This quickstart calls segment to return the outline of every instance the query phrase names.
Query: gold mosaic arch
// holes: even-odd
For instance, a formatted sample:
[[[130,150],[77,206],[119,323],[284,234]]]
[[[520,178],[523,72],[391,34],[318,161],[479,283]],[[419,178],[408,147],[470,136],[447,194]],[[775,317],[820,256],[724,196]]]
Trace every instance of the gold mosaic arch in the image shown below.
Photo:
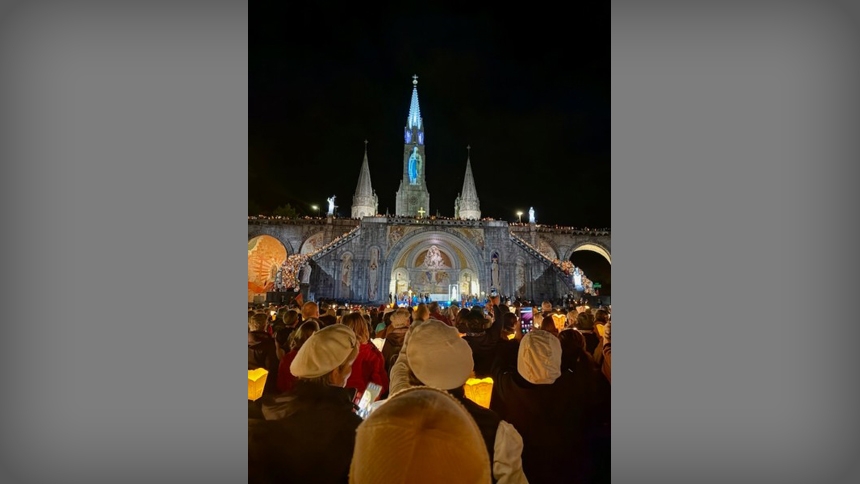
[[[248,300],[252,301],[254,295],[264,294],[274,288],[275,278],[277,271],[287,258],[287,250],[279,240],[270,235],[259,235],[248,241]]]
[[[470,268],[479,274],[482,257],[480,250],[460,233],[454,234],[443,231],[427,231],[429,232],[414,233],[404,236],[407,243],[390,254],[392,262],[390,266],[392,270],[401,267],[415,267],[414,262],[422,251],[428,249],[434,244],[449,256],[453,269],[461,269]],[[474,249],[468,252],[470,248]]]

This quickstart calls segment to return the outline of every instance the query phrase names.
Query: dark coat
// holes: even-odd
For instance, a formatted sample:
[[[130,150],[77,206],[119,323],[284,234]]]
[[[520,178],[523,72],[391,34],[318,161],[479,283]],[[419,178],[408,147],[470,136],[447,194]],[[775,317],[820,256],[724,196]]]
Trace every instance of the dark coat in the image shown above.
[[[590,444],[599,424],[592,415],[596,399],[593,390],[580,385],[582,380],[566,369],[553,384],[534,385],[521,377],[516,368],[518,344],[512,341],[500,346],[500,350],[491,370],[494,384],[490,408],[498,413],[501,418],[513,425],[522,436],[524,446],[522,455],[523,469],[531,484],[554,483],[562,482],[571,484],[595,482],[595,449]]]
[[[503,320],[501,311],[498,306],[494,306],[494,321],[490,328],[480,332],[467,332],[463,338],[469,345],[472,351],[474,364],[474,370],[476,378],[484,378],[490,376],[491,372],[491,367],[497,353],[498,347],[501,341],[501,332],[503,328]]]
[[[409,327],[393,328],[390,325],[386,332],[385,341],[382,348],[382,352],[385,364],[386,372],[390,372],[391,367],[396,360],[397,355],[400,353]]]
[[[273,337],[264,331],[254,331],[248,333],[248,369],[265,368],[269,373],[264,388],[264,393],[269,394],[274,394],[278,393],[277,384],[279,361]]]
[[[249,419],[249,483],[280,482],[346,483],[355,442],[355,432],[362,419],[355,414],[352,399],[353,392],[347,389],[304,382],[300,380],[291,392],[271,397],[263,397],[263,413],[268,420]]]

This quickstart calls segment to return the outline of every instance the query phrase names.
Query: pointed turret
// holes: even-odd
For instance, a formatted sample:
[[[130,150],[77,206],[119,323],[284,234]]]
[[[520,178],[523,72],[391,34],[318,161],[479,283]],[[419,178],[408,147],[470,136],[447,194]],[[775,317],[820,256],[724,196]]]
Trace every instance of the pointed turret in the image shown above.
[[[481,217],[480,206],[470,161],[470,146],[467,146],[467,162],[462,191],[458,195],[455,204],[455,217],[462,219],[470,219],[479,220]]]
[[[366,216],[375,216],[378,212],[378,198],[375,192],[372,188],[367,151],[367,140],[365,140],[365,152],[356,190],[353,200],[351,212],[353,218],[362,218]]]

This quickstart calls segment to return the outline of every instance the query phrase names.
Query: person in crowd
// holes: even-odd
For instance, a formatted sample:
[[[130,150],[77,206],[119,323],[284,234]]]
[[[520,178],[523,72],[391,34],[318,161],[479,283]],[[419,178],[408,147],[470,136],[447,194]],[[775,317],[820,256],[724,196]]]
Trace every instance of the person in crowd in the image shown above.
[[[283,315],[283,321],[286,327],[291,328],[295,328],[299,321],[299,312],[294,309],[288,309]]]
[[[600,337],[594,332],[594,316],[590,310],[587,310],[577,315],[576,324],[576,329],[582,333],[585,339],[586,345],[586,351],[594,358],[595,351],[600,342]]]
[[[329,305],[325,310],[323,314],[320,315],[318,319],[321,321],[321,328],[324,327],[333,325],[338,323],[338,319],[335,306]]]
[[[475,364],[474,369],[477,378],[482,378],[490,376],[491,365],[495,357],[503,325],[503,320],[499,306],[499,296],[490,297],[489,303],[486,307],[486,314],[482,308],[475,307],[465,316],[460,321],[465,322],[468,330],[463,338],[471,347]]]
[[[290,351],[290,345],[292,333],[294,332],[299,321],[299,312],[292,309],[288,309],[283,312],[281,319],[279,319],[280,323],[273,333],[277,346],[279,362],[285,354]]]
[[[463,318],[470,313],[470,309],[465,308],[459,309],[457,316],[455,320],[455,326],[462,335],[468,332],[468,326]]]
[[[456,327],[456,323],[460,308],[456,304],[451,304],[445,311],[446,317],[450,326]]]
[[[552,316],[551,315],[553,310],[553,305],[551,301],[545,300],[541,303],[541,314],[544,320],[545,319]]]
[[[404,308],[399,308],[391,315],[391,323],[386,331],[384,344],[382,350],[386,366],[386,371],[390,372],[391,367],[400,351],[410,324],[410,315],[408,310]]]
[[[556,326],[554,318],[552,313],[542,315],[541,322],[539,328],[540,329],[551,333],[558,338],[559,332]]]
[[[522,436],[524,444],[522,458],[524,472],[531,483],[582,483],[601,482],[606,476],[596,473],[592,462],[596,452],[609,452],[606,448],[591,449],[592,426],[600,425],[592,420],[593,395],[577,394],[577,382],[572,372],[561,370],[562,349],[559,338],[546,331],[537,329],[524,336],[519,344],[506,346],[498,355],[494,363],[492,373],[494,385],[490,408],[515,427]]]
[[[359,343],[359,353],[353,364],[352,372],[346,384],[347,388],[353,388],[357,391],[356,400],[361,397],[370,382],[376,383],[382,387],[380,398],[388,392],[389,380],[385,366],[383,354],[374,344],[369,341],[369,324],[359,312],[353,312],[343,316],[343,324],[353,330]]]
[[[359,346],[355,334],[347,326],[339,324],[323,328],[313,334],[301,348],[289,368],[299,380],[290,392],[272,397],[263,403],[262,410],[265,420],[249,419],[249,482],[291,482],[342,483],[347,481],[355,442],[355,432],[362,420],[355,412],[352,396],[354,392],[345,388],[353,363],[359,352]]]
[[[301,348],[310,337],[314,333],[320,329],[316,320],[312,319],[301,324],[299,328],[291,334],[289,345],[289,351],[281,358],[278,369],[277,387],[280,392],[288,392],[292,389],[296,381],[296,376],[291,373],[290,367]]]
[[[458,401],[442,390],[426,387],[413,387],[393,395],[359,426],[355,438],[355,450],[349,474],[349,483],[356,484],[404,483],[417,484],[461,483],[488,484],[492,482],[489,457],[478,425]]]
[[[417,324],[428,320],[430,316],[430,311],[428,307],[425,303],[420,303],[414,311],[412,324],[413,326]]]
[[[450,326],[452,326],[452,322],[448,318],[447,316],[443,314],[437,301],[433,301],[428,305],[429,311],[429,318],[441,321]]]
[[[606,378],[611,384],[611,321],[606,322],[602,345],[602,349],[603,361],[601,367],[601,371]]]
[[[523,483],[528,482],[522,470],[522,438],[513,426],[499,417],[496,413],[477,404],[466,397],[464,385],[472,373],[474,364],[471,349],[455,329],[438,320],[430,320],[410,329],[400,355],[391,371],[392,390],[396,392],[412,386],[428,386],[445,390],[458,400],[475,420],[480,430],[489,454],[494,481],[502,484]]]
[[[511,312],[503,313],[502,316],[503,325],[500,337],[503,341],[512,340],[522,336],[521,331],[519,331],[518,319],[517,315]]]
[[[389,326],[391,321],[391,317],[396,310],[392,308],[387,308],[389,309],[384,310],[381,317],[379,322],[374,329],[375,337],[380,338],[384,338],[385,332]]]
[[[248,370],[262,368],[268,371],[267,379],[264,388],[264,394],[271,394],[278,393],[277,386],[278,364],[277,350],[274,338],[266,331],[269,325],[269,316],[265,313],[256,313],[249,320],[248,345]]]
[[[301,314],[302,318],[302,322],[304,322],[312,319],[316,321],[320,328],[325,327],[321,320],[320,322],[319,315],[320,317],[319,307],[316,302],[308,301],[302,305],[302,309]]]

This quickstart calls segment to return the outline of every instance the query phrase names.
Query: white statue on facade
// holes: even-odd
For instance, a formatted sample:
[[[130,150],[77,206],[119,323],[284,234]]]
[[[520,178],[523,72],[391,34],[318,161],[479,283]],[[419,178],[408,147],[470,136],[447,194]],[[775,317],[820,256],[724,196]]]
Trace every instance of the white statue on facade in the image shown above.
[[[348,287],[351,285],[350,282],[352,263],[351,257],[347,257],[343,260],[342,271],[342,276],[341,280],[343,285]]]
[[[309,263],[305,263],[301,268],[300,282],[307,284],[309,283],[312,270]]]
[[[536,223],[535,220],[535,212],[532,206],[529,210],[528,212],[529,216],[529,223]]]
[[[334,214],[335,200],[336,196],[334,194],[333,196],[327,199],[328,204],[329,206],[328,211],[328,215],[330,216]]]
[[[573,274],[573,278],[574,286],[578,289],[582,287],[583,287],[582,277],[582,273],[580,269],[578,267],[574,267]]]
[[[500,286],[499,281],[499,267],[498,254],[494,253],[492,257],[491,268],[491,287],[498,290]]]
[[[524,292],[525,280],[525,271],[524,264],[519,260],[516,267],[516,285],[517,291],[520,295]]]
[[[379,253],[378,249],[375,247],[371,249],[371,257],[368,272],[368,299],[374,302],[377,298],[378,282],[378,257]]]

